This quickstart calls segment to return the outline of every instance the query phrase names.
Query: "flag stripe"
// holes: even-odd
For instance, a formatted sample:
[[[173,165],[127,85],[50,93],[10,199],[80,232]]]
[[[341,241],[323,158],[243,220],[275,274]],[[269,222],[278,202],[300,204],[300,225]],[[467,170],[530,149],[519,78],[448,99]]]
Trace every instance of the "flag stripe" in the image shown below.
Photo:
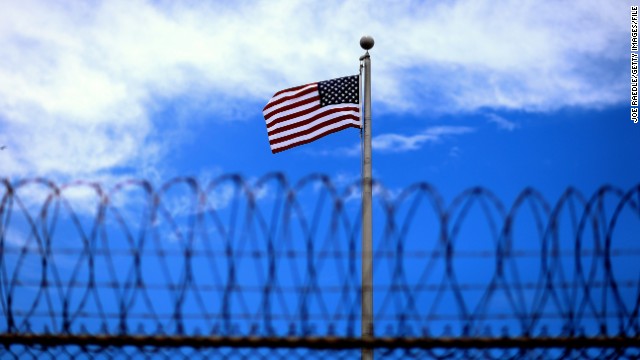
[[[307,84],[289,88],[287,89],[281,90],[275,93],[272,97],[273,98],[271,99],[276,98],[280,95],[287,92],[294,92],[305,87],[311,86],[313,85],[317,85],[317,83],[309,83],[311,84]]]
[[[314,141],[320,138],[333,133],[349,128],[360,128],[360,125],[356,125],[349,123],[336,128],[329,129],[325,132],[317,135],[313,137],[303,139],[299,139],[299,141],[289,143],[285,146],[279,147],[272,147],[272,152],[273,154],[281,152],[289,149],[295,147],[309,143]]]
[[[308,117],[302,117],[296,118],[289,122],[277,124],[277,126],[269,127],[268,136],[271,138],[280,133],[299,128],[303,130],[309,126],[305,125],[318,122],[316,121],[325,117],[328,119],[333,118],[341,114],[351,114],[359,120],[359,108],[355,107],[349,107],[341,106],[327,109],[323,108],[320,109],[326,109],[321,112],[316,112],[312,115]]]

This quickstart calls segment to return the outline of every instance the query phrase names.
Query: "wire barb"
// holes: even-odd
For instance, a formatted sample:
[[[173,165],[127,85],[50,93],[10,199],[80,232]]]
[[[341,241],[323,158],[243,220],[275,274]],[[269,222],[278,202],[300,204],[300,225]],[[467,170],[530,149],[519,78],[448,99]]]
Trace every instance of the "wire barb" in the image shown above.
[[[167,356],[189,357],[196,348],[206,356],[228,357],[231,351],[263,351],[255,347],[289,349],[291,357],[358,357],[360,348],[370,346],[385,356],[400,358],[411,356],[440,358],[446,353],[464,357],[633,358],[640,355],[640,266],[637,259],[640,254],[640,184],[627,190],[605,185],[588,197],[571,187],[553,202],[531,187],[523,190],[511,204],[505,204],[495,193],[480,187],[468,189],[448,201],[431,185],[423,182],[393,192],[374,181],[374,282],[376,337],[360,340],[360,235],[359,178],[339,189],[327,175],[311,174],[292,184],[281,173],[271,173],[251,182],[235,174],[225,174],[205,184],[189,177],[176,178],[158,187],[145,180],[133,180],[109,186],[84,181],[61,185],[46,179],[0,180],[0,350],[18,357],[46,355],[73,357],[86,351],[139,354],[126,347],[150,347]]]

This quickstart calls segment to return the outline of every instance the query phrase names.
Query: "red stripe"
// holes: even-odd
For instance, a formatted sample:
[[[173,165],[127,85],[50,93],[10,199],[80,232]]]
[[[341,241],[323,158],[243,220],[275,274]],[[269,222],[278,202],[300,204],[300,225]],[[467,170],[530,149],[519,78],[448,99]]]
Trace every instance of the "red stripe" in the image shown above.
[[[328,126],[332,124],[340,122],[347,119],[355,120],[359,120],[359,117],[355,116],[351,114],[346,114],[333,119],[331,119],[316,125],[308,129],[276,139],[270,140],[270,144],[276,144],[290,140],[302,136],[310,134],[318,130]]]
[[[297,97],[301,97],[308,94],[313,92],[317,92],[317,87],[312,87],[310,88],[305,90],[301,92],[297,93],[287,96],[281,98],[275,101],[267,103],[263,109],[263,112],[272,107],[295,98]],[[274,97],[276,96],[275,94]]]
[[[354,111],[359,112],[359,107],[341,107],[339,108],[332,108],[317,114],[310,118],[303,121],[298,122],[288,125],[269,131],[268,132],[268,137],[288,130],[306,125],[316,120],[331,114],[344,111]]]
[[[287,146],[275,149],[272,149],[272,153],[274,154],[305,144],[312,142],[320,138],[333,133],[349,128],[361,128],[353,124],[345,124],[345,125],[331,130],[325,133],[320,134],[312,138],[303,140],[299,142],[288,145]]]
[[[315,101],[319,101],[319,96],[315,96],[315,97],[310,98],[290,104],[291,105],[284,106],[280,108],[276,111],[265,116],[264,116],[266,121],[267,121],[272,117],[282,112],[297,108],[298,107],[311,103]],[[302,111],[306,111],[308,110],[304,110]],[[319,108],[319,103],[318,106]],[[315,108],[317,107],[312,107]],[[292,115],[287,115],[290,116]]]
[[[317,82],[312,82],[314,83],[311,83],[303,85],[293,87],[278,91],[272,97],[272,98],[277,96],[285,92],[292,91],[294,91],[305,87],[310,85],[317,84]]]

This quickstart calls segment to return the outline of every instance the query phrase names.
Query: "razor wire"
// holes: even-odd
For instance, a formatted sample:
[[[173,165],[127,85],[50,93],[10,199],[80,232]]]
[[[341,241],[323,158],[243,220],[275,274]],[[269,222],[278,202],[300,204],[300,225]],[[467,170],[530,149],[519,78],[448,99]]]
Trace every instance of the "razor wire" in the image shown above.
[[[605,185],[589,196],[571,187],[552,203],[533,187],[523,190],[511,204],[505,204],[490,190],[480,187],[468,189],[447,202],[431,184],[419,183],[398,191],[374,183],[374,339],[372,343],[348,342],[360,337],[360,190],[358,181],[338,189],[327,175],[313,174],[291,184],[283,174],[273,173],[253,181],[229,173],[206,183],[190,177],[178,177],[158,187],[145,180],[129,180],[109,186],[82,181],[61,185],[47,179],[3,180],[0,190],[0,331],[4,350],[35,357],[95,349],[95,356],[111,357],[108,342],[127,339],[119,350],[137,352],[146,339],[161,359],[175,353],[192,354],[197,339],[220,339],[219,347],[202,349],[225,358],[230,339],[301,340],[303,349],[279,344],[280,350],[258,350],[270,342],[237,346],[248,353],[271,359],[290,356],[352,358],[359,347],[370,346],[391,357],[473,358],[566,357],[570,358],[633,357],[639,355],[640,260],[640,185],[627,190]],[[160,339],[191,339],[190,349],[162,348]],[[475,340],[492,341],[503,351],[496,355]],[[55,335],[70,342],[56,348],[55,342],[42,345],[45,338]],[[615,342],[592,350],[584,338]],[[549,350],[542,338],[558,349],[565,340],[571,350]],[[514,346],[499,345],[499,339],[512,339]]]

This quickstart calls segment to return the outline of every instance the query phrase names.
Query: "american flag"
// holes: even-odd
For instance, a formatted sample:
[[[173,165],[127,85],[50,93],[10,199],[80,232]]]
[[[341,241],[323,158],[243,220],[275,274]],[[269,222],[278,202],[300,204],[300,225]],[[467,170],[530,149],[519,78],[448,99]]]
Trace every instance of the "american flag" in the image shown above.
[[[361,128],[361,121],[359,103],[359,75],[354,75],[304,85],[282,90],[274,94],[263,110],[271,150],[273,154],[314,141],[324,136],[350,127]]]

